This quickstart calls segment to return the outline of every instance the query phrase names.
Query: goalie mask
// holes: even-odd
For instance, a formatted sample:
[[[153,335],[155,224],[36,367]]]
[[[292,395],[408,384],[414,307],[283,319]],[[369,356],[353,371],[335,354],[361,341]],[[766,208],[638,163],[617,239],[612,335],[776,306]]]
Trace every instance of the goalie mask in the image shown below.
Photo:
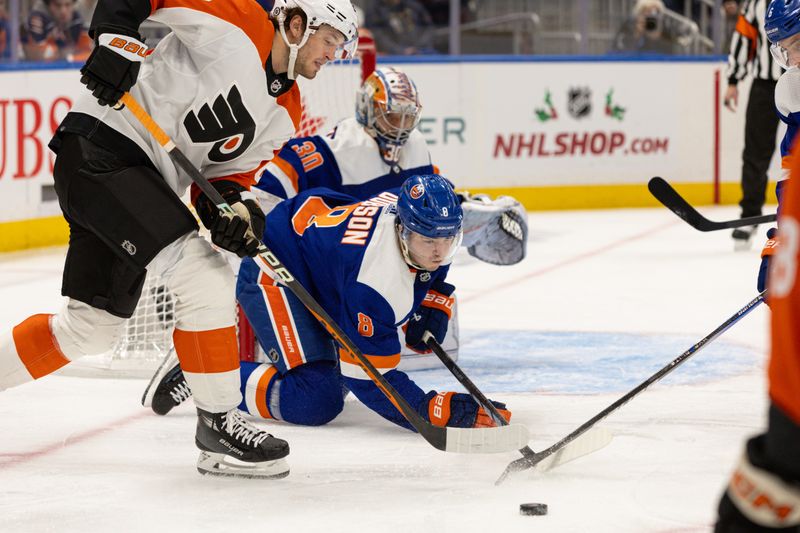
[[[402,253],[407,264],[419,270],[433,271],[441,266],[449,264],[461,243],[463,235],[462,228],[463,217],[459,199],[448,181],[440,175],[416,175],[406,180],[401,189],[397,204],[397,217],[396,228]]]
[[[288,70],[287,75],[289,79],[296,79],[295,64],[299,49],[306,44],[308,38],[318,30],[321,25],[326,24],[339,31],[344,37],[344,42],[337,51],[335,59],[347,59],[353,57],[357,46],[358,38],[357,16],[354,8],[349,0],[275,0],[271,15],[277,22],[281,36],[290,50]],[[307,18],[306,28],[301,40],[297,45],[289,42],[285,29],[286,13],[293,8],[300,8],[305,14]]]
[[[356,119],[377,142],[383,159],[387,164],[393,167],[397,165],[400,150],[419,123],[421,111],[421,106],[417,89],[412,80],[404,73],[393,68],[382,67],[373,72],[363,83],[357,95],[356,108]]]

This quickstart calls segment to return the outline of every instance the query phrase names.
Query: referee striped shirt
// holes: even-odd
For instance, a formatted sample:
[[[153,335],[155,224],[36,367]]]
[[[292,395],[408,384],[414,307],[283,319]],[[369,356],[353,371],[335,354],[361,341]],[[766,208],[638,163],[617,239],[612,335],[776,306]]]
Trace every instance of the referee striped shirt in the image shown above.
[[[736,84],[744,78],[750,72],[757,79],[777,81],[783,71],[781,67],[776,64],[769,50],[770,44],[765,33],[764,22],[769,0],[745,0],[742,6],[737,24],[731,40],[730,53],[728,59],[727,75],[729,84]]]

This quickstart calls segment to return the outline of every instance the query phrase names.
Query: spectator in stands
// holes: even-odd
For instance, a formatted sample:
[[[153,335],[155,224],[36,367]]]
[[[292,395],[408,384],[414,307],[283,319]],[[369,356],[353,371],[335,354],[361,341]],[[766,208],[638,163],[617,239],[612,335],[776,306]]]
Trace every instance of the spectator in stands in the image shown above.
[[[739,0],[723,0],[721,8],[722,22],[722,42],[726,44],[730,42],[738,20],[740,12]]]
[[[10,28],[9,26],[10,22],[8,17],[6,1],[0,0],[0,61],[5,61],[11,58],[10,32]]]
[[[35,61],[46,61],[63,60],[76,61],[85,60],[91,51],[93,44],[86,30],[84,20],[76,8],[77,0],[37,0],[33,6],[23,36],[23,48],[27,59]]]
[[[687,30],[666,14],[666,9],[662,0],[637,0],[632,12],[632,16],[625,21],[613,41],[611,52],[653,53],[666,54],[687,54],[690,41],[690,36]]]
[[[370,29],[374,36],[378,53],[383,54],[400,55],[436,53],[433,44],[433,27],[431,17],[425,8],[416,0],[374,0],[367,9],[366,18],[366,26]]]

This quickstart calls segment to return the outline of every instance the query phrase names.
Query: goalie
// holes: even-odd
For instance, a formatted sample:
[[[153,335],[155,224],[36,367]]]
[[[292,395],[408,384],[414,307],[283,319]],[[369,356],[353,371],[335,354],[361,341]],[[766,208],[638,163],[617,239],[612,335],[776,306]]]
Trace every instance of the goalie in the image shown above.
[[[446,332],[455,287],[445,281],[453,255],[462,240],[462,206],[448,181],[439,175],[413,176],[403,184],[399,196],[385,191],[365,201],[353,203],[353,198],[325,189],[308,190],[278,204],[267,216],[264,241],[390,383],[425,419],[435,425],[467,428],[495,426],[492,420],[467,393],[423,391],[403,372],[396,369],[400,359],[399,325],[405,323],[405,344],[424,349],[423,333],[428,330],[440,343]],[[252,259],[246,258],[241,265],[236,294],[270,363],[241,363],[243,409],[255,416],[311,426],[330,423],[342,410],[347,389],[377,414],[408,429],[412,427],[363,370],[354,356],[338,347],[330,335],[293,293],[262,273]],[[175,356],[168,357],[151,382],[144,403],[163,415],[191,395]],[[508,420],[511,414],[502,403],[494,403]]]
[[[257,184],[258,189],[268,194],[259,196],[266,212],[280,200],[292,197],[304,190],[315,187],[326,187],[363,200],[387,190],[396,192],[406,179],[416,174],[439,173],[438,168],[432,163],[425,139],[417,129],[422,108],[418,91],[413,81],[399,69],[383,67],[373,72],[365,81],[357,94],[356,117],[342,120],[328,135],[296,138],[289,141],[267,165]],[[461,193],[459,199],[464,215],[464,244],[472,256],[491,264],[510,265],[517,263],[525,257],[528,231],[526,210],[518,201],[508,196],[501,196],[494,200],[485,195]]]

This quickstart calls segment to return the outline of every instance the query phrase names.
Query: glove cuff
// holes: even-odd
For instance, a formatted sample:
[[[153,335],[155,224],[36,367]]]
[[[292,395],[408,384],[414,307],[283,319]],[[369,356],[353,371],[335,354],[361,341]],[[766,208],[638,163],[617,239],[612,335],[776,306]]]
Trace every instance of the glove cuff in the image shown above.
[[[737,507],[746,518],[755,524],[771,528],[784,528],[800,525],[800,487],[788,483],[770,472],[754,466],[748,459],[747,455],[743,454],[728,486],[728,495]]]
[[[448,321],[452,316],[452,311],[455,300],[454,297],[443,294],[431,288],[427,293],[421,304],[424,307],[432,308],[440,311],[446,314]]]
[[[765,244],[762,250],[761,254],[761,258],[770,257],[776,253],[779,247],[780,243],[780,239],[777,234],[768,239]]]
[[[98,36],[97,41],[98,46],[107,48],[118,54],[129,61],[134,62],[142,62],[150,53],[146,45],[139,40],[122,34],[112,33],[103,33]]]
[[[432,425],[443,427],[446,426],[451,416],[451,402],[455,392],[440,392],[428,400],[428,417]]]

